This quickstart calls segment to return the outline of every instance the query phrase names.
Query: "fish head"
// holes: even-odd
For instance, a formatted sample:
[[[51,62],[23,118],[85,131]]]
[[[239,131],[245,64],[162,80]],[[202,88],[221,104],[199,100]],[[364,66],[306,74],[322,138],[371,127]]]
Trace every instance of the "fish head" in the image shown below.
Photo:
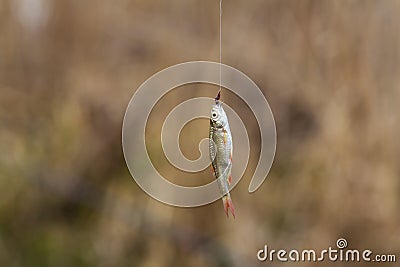
[[[227,115],[226,114],[222,106],[222,102],[220,101],[216,101],[216,103],[212,106],[210,120],[214,127],[218,128],[222,128],[226,126],[228,123]]]

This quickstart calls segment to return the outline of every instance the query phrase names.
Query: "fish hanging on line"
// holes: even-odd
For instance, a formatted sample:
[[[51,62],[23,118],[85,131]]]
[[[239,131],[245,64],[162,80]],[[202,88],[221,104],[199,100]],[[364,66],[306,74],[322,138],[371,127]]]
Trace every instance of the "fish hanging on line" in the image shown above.
[[[220,91],[219,91],[211,110],[209,137],[209,150],[213,173],[218,182],[220,192],[222,196],[223,204],[226,215],[229,217],[229,210],[235,218],[234,208],[229,191],[229,186],[232,181],[231,171],[232,167],[232,155],[233,147],[231,131],[230,130],[227,116],[222,106],[222,102],[220,100]]]

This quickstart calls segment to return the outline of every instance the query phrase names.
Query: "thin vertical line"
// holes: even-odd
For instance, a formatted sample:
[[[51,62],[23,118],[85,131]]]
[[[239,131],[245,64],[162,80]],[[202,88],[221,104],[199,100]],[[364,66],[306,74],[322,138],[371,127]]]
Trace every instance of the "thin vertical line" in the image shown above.
[[[220,13],[219,20],[219,64],[220,62],[219,69],[219,76],[220,81],[219,84],[219,91],[221,91],[222,77],[222,66],[221,68],[222,60],[222,0],[220,0],[220,4],[219,9]]]

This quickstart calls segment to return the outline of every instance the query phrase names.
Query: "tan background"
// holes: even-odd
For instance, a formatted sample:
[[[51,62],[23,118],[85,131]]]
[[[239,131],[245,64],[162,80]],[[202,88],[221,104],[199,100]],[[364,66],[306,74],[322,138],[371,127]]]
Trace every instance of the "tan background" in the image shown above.
[[[124,162],[121,146],[121,127],[125,109],[136,88],[155,72],[173,64],[195,60],[218,61],[218,0],[177,1],[154,1],[2,0],[0,7],[0,266],[220,266],[270,266],[256,261],[256,252],[267,243],[271,248],[324,249],[334,245],[338,237],[346,237],[351,248],[370,249],[377,253],[395,253],[400,257],[399,109],[400,87],[400,0],[371,1],[367,0],[329,1],[284,0],[224,1],[223,34],[223,62],[244,71],[259,85],[270,104],[276,119],[278,143],[275,161],[266,183],[252,196],[246,192],[257,158],[258,132],[252,116],[247,121],[252,147],[251,162],[244,178],[232,193],[237,212],[236,220],[227,220],[220,202],[194,209],[172,208],[149,198],[133,181]],[[171,108],[179,102],[194,96],[213,96],[216,88],[199,85],[182,92],[176,90],[165,97],[152,117],[149,126],[150,153],[164,174],[179,183],[200,184],[212,180],[208,171],[189,179],[168,167],[161,155],[156,128]],[[207,136],[207,121],[201,120],[187,125],[181,138],[184,153],[196,159],[195,139]],[[225,92],[225,101],[236,107],[243,116],[249,112],[237,97]],[[299,262],[296,266],[315,266]],[[329,261],[319,265],[330,266]]]

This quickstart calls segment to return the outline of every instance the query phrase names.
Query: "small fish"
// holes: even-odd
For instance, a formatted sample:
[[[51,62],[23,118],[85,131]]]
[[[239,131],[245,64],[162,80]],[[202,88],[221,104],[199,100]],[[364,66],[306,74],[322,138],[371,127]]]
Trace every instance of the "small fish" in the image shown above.
[[[215,99],[215,103],[212,107],[211,111],[209,135],[209,148],[210,158],[212,162],[212,169],[214,176],[218,181],[219,188],[222,196],[223,204],[226,215],[229,217],[228,212],[230,211],[235,218],[234,207],[230,195],[228,186],[231,184],[232,180],[231,172],[232,164],[232,150],[233,152],[232,136],[230,130],[227,116],[222,106],[222,102],[220,100],[220,91]]]

